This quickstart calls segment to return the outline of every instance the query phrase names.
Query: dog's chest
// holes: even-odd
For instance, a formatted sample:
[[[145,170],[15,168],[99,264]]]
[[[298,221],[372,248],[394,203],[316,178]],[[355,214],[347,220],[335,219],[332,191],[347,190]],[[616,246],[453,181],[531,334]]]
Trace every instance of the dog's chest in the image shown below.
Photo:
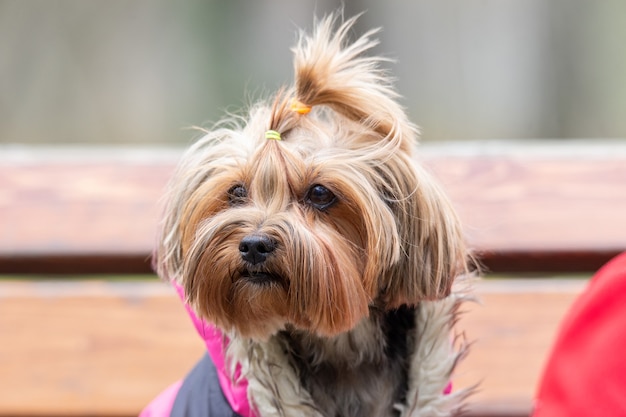
[[[401,376],[402,370],[398,363],[378,363],[374,364],[364,364],[355,369],[337,368],[330,366],[320,366],[313,371],[303,373],[301,380],[304,387],[311,395],[316,406],[323,416],[336,417],[360,416],[385,417],[397,415],[393,407],[399,400],[405,390],[405,382]]]
[[[361,416],[386,417],[399,415],[393,405],[403,401],[407,386],[408,355],[413,341],[411,336],[414,325],[414,310],[407,309],[381,315],[374,314],[351,332],[331,339],[314,338],[310,336],[293,334],[285,337],[289,347],[290,363],[296,368],[301,384],[311,396],[316,407],[323,416],[336,417]]]

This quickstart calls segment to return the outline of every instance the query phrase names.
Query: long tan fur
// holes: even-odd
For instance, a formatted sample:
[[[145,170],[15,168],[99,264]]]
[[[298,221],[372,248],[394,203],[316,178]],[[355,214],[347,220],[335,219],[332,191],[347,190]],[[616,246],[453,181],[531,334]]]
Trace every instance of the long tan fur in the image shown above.
[[[418,130],[406,117],[379,59],[363,55],[377,43],[371,31],[350,44],[348,40],[354,19],[338,24],[337,15],[319,21],[312,36],[302,35],[294,50],[295,82],[268,101],[251,107],[248,117],[221,123],[228,126],[211,131],[187,152],[171,182],[165,218],[155,260],[159,275],[183,284],[187,300],[200,316],[215,323],[234,339],[257,346],[276,346],[276,336],[293,331],[337,340],[354,333],[367,319],[379,326],[371,311],[384,313],[402,307],[417,308],[424,300],[437,300],[449,296],[454,278],[466,272],[468,258],[458,219],[447,198],[427,173],[415,163],[413,152]],[[241,260],[240,243],[248,236],[261,236],[272,244],[272,253],[258,266]],[[331,206],[321,209],[310,202],[310,192],[318,184],[331,191],[335,198]],[[375,339],[381,334],[368,332],[362,349],[375,349]],[[312,108],[309,114],[294,112],[291,106],[294,100]],[[264,133],[270,129],[279,132],[282,140],[267,140]],[[330,348],[327,358],[339,354],[336,348]],[[259,286],[258,277],[270,277]]]

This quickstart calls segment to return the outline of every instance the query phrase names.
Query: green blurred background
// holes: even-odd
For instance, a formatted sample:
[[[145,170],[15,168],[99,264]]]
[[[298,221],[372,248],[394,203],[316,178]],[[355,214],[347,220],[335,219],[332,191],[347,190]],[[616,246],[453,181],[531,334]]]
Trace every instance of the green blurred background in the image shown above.
[[[310,29],[314,18],[341,7],[341,2],[320,0],[226,1],[166,0],[134,1],[0,0],[0,144],[136,144],[187,145],[194,134],[185,128],[194,125],[210,126],[228,110],[234,110],[292,80],[290,47],[295,43],[297,28]],[[347,16],[365,11],[354,32],[361,33],[373,27],[383,27],[376,52],[397,61],[390,66],[412,120],[422,127],[424,140],[571,138],[626,138],[626,1],[612,0],[481,0],[363,1],[345,0],[344,9]]]

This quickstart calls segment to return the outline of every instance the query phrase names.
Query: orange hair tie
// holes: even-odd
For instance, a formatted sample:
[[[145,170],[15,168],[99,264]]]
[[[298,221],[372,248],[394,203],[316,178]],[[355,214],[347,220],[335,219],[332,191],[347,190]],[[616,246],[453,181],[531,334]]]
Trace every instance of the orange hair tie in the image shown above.
[[[293,99],[290,108],[293,111],[298,113],[302,115],[306,115],[307,114],[311,111],[312,107],[303,103],[296,99]]]

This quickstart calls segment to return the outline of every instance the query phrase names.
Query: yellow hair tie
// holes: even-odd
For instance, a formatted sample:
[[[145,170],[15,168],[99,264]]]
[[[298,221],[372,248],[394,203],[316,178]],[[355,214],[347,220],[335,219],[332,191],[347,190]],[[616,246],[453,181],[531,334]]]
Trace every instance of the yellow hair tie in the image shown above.
[[[269,130],[265,132],[265,138],[269,140],[282,140],[281,135],[280,133],[274,130]]]
[[[296,99],[294,99],[291,104],[290,109],[291,110],[298,113],[302,115],[306,115],[307,114],[311,111],[312,107],[303,103]]]

